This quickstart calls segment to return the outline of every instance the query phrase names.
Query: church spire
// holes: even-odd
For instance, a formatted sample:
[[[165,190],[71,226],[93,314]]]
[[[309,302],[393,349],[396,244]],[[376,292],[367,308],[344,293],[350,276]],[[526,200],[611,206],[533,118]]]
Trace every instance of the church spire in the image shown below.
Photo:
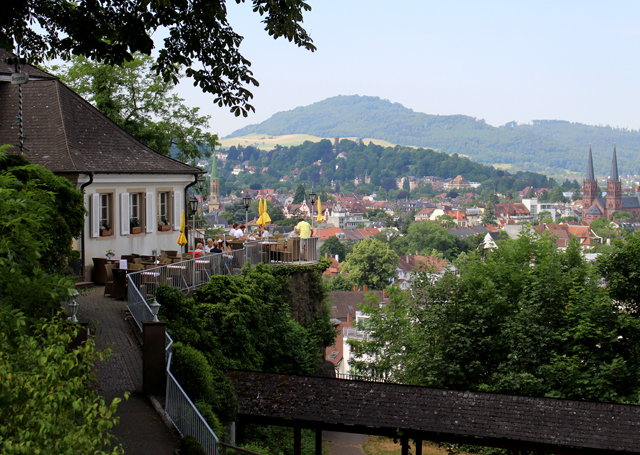
[[[590,145],[589,156],[588,160],[588,164],[586,178],[587,181],[593,181],[595,180],[593,164],[591,143]]]
[[[217,156],[215,150],[214,151],[213,155],[212,168],[212,178],[219,178],[218,173],[218,169]]]
[[[611,168],[610,180],[616,182],[619,180],[616,149],[616,145],[614,142],[614,148],[612,161]]]

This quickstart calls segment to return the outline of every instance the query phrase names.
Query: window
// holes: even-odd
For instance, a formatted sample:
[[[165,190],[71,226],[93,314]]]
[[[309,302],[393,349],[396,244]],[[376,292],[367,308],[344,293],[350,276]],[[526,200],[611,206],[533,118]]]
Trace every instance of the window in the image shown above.
[[[90,194],[90,201],[91,210],[90,217],[90,236],[94,238],[109,236],[115,235],[115,227],[114,200],[114,190],[98,190],[101,192]]]
[[[158,225],[165,225],[170,224],[170,192],[158,192]]]
[[[129,204],[130,211],[130,219],[136,219],[140,222],[140,209],[141,193],[130,193],[130,206]]]
[[[111,194],[100,194],[100,230],[109,230],[112,228],[111,207]]]
[[[130,234],[138,234],[143,232],[143,227],[145,219],[144,214],[144,197],[143,193],[129,193],[129,214]]]

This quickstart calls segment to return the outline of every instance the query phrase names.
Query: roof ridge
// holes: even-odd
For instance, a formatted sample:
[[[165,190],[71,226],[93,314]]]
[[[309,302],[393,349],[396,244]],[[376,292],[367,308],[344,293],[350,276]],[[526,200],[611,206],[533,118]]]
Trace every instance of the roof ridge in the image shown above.
[[[67,135],[67,131],[64,116],[62,110],[62,102],[60,96],[59,88],[58,84],[55,84],[56,94],[62,126],[62,131],[64,136],[64,140],[67,152],[68,155],[75,170],[78,170],[77,166],[73,158],[69,148],[69,141]],[[58,81],[60,80],[55,80]]]
[[[72,95],[75,99],[79,99],[83,103],[89,106],[92,111],[112,125],[121,137],[131,139],[140,145],[141,147],[150,151],[165,159],[178,163],[183,166],[191,168],[195,171],[202,172],[201,170],[171,157],[163,154],[146,145],[107,116],[71,88],[59,79],[55,79],[55,81],[64,86]]]

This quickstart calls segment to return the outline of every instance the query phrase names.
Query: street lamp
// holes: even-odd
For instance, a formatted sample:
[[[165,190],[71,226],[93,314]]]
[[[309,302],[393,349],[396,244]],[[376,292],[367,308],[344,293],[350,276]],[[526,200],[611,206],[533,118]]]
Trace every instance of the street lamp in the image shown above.
[[[152,322],[159,322],[159,320],[157,316],[160,308],[161,306],[157,301],[155,297],[154,296],[154,301],[149,305],[153,315],[153,319]]]
[[[310,194],[309,192],[309,198],[311,205],[311,211],[312,231],[314,222],[313,217],[314,219],[314,205],[317,199],[317,195],[312,186],[312,190]]]
[[[206,180],[205,179],[203,175],[200,175],[197,180],[197,186],[200,194],[203,194],[203,192]]]
[[[78,322],[77,315],[77,313],[79,305],[77,301],[76,302],[76,297],[79,293],[76,291],[69,297],[70,301],[68,305],[72,313],[71,321],[76,322]]]
[[[245,216],[246,222],[245,220],[245,225],[248,225],[248,212],[252,199],[250,196],[244,196],[243,199],[243,203],[245,207],[246,213],[246,218]]]
[[[193,214],[193,248],[195,251],[196,245],[195,246],[196,239],[196,231],[195,227],[196,217],[196,213],[198,205],[198,201],[196,197],[192,195],[189,199],[189,206]]]

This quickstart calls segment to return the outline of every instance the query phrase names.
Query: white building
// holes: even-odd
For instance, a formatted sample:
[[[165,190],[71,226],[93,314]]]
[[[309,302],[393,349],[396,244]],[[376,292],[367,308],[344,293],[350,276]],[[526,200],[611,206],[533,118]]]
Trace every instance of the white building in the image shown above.
[[[133,253],[150,254],[153,249],[179,250],[178,239],[181,214],[186,205],[186,193],[203,171],[156,152],[135,139],[54,77],[27,64],[23,70],[31,75],[29,83],[23,85],[23,114],[25,121],[24,155],[31,163],[41,165],[60,176],[66,177],[84,193],[84,202],[87,210],[83,234],[74,247],[79,250],[86,266],[90,266],[94,257],[104,258],[108,249],[114,251],[116,257]],[[11,69],[3,62],[8,53],[0,50],[0,143],[16,144],[18,130],[9,128],[18,111],[18,86],[9,82]],[[18,152],[15,148],[8,152]]]
[[[546,211],[550,213],[553,220],[555,222],[558,215],[555,203],[539,203],[536,197],[529,199],[522,199],[522,204],[526,206],[534,220],[537,220],[539,213]]]

